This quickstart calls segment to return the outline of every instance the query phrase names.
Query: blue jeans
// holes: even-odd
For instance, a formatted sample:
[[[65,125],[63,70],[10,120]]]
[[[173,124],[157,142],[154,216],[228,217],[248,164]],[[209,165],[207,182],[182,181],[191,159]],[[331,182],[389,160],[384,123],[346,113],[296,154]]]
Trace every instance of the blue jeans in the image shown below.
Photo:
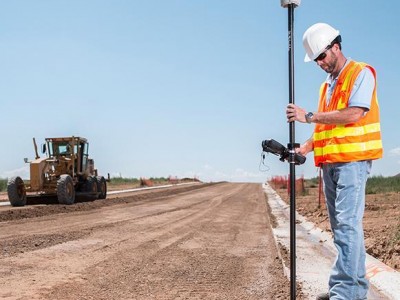
[[[352,300],[367,299],[367,295],[369,284],[366,278],[365,260],[366,258],[362,220],[363,218],[365,203],[365,188],[367,179],[371,168],[372,162],[370,160],[356,162],[324,164],[322,168],[323,172],[324,190],[330,223],[334,238],[334,243],[338,251],[338,254],[330,275],[329,284],[330,299],[341,300]]]

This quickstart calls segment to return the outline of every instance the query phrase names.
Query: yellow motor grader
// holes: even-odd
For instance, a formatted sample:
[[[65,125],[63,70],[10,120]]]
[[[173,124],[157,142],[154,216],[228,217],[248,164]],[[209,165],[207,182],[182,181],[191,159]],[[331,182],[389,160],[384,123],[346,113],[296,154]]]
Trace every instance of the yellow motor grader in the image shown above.
[[[30,164],[30,177],[29,184],[24,182],[20,176],[9,178],[7,187],[8,197],[12,206],[24,206],[27,202],[27,197],[48,196],[56,196],[60,204],[73,204],[77,195],[94,197],[96,199],[105,199],[107,195],[107,181],[103,176],[99,176],[94,166],[94,160],[90,158],[88,152],[89,148],[89,144],[85,138],[71,136],[73,137],[45,138],[46,143],[42,145],[42,151],[47,157],[39,157],[35,137],[33,140],[36,158],[30,162],[26,157],[23,161]]]

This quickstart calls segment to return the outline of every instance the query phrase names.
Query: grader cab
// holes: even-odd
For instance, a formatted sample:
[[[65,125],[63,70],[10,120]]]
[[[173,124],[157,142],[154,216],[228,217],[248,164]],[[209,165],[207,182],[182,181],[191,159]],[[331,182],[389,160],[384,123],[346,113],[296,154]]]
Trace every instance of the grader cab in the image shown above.
[[[25,158],[25,162],[30,164],[30,178],[29,183],[24,183],[20,176],[9,178],[7,187],[8,195],[11,205],[16,206],[24,206],[27,202],[27,197],[48,196],[57,196],[59,204],[71,204],[75,202],[76,195],[88,196],[100,199],[105,199],[107,194],[107,181],[103,176],[99,176],[94,166],[94,160],[89,157],[89,144],[85,138],[71,136],[73,137],[45,138],[46,142],[43,146],[42,151],[47,156],[42,158],[39,156],[35,139],[33,138],[36,157],[31,161]]]

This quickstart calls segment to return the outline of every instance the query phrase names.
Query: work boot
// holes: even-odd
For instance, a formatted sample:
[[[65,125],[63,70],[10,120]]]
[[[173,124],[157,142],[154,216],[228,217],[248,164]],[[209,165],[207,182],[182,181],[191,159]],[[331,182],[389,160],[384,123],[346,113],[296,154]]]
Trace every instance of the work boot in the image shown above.
[[[329,300],[329,293],[325,293],[321,294],[317,295],[317,296],[316,300]]]

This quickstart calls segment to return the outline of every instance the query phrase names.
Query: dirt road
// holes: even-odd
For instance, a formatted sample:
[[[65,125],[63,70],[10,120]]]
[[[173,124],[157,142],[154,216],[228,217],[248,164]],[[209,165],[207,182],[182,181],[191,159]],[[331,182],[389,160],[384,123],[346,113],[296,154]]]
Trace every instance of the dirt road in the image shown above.
[[[0,207],[0,299],[158,299],[289,299],[289,284],[283,274],[282,266],[277,254],[270,228],[265,198],[260,184],[221,183],[217,184],[203,184],[115,196],[111,199],[83,202],[68,206],[53,204],[27,206],[23,208]]]

